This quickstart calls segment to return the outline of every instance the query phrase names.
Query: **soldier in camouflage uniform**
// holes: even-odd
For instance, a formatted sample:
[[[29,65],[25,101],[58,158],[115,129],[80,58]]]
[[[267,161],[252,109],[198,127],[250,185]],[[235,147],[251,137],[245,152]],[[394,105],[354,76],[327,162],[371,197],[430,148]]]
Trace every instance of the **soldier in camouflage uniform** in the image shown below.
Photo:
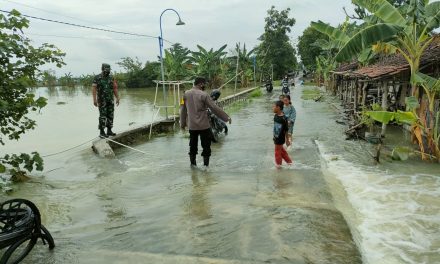
[[[102,73],[96,76],[95,76],[92,87],[93,91],[93,104],[99,108],[99,123],[100,137],[105,137],[112,136],[117,135],[112,132],[114,113],[114,97],[116,97],[116,105],[119,106],[119,99],[117,85],[116,81],[110,73],[110,65],[103,62],[102,67]],[[103,132],[105,127],[107,128],[107,133]]]

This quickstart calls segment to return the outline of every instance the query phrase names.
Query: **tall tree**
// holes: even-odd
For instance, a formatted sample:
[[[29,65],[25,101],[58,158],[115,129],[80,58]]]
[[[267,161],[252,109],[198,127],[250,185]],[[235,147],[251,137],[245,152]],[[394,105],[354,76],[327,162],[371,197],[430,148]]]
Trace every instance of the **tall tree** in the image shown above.
[[[143,67],[142,64],[136,56],[136,58],[124,57],[117,64],[121,66],[126,72],[115,72],[114,77],[119,83],[120,87],[133,88],[139,88],[152,87],[155,85],[154,80],[160,80],[160,62],[151,62],[147,61]]]
[[[141,70],[142,70],[142,64],[137,57],[133,59],[134,58],[128,57],[125,57],[121,58],[121,61],[116,63],[117,64],[126,70],[126,72],[131,73],[137,72]]]
[[[46,43],[41,46],[36,48],[31,45],[31,40],[23,35],[23,29],[29,28],[29,21],[21,16],[18,11],[12,10],[8,16],[0,14],[0,128],[0,144],[5,145],[5,136],[11,140],[18,140],[22,134],[31,129],[35,128],[36,122],[28,117],[29,112],[37,111],[46,105],[46,99],[42,97],[36,98],[34,94],[30,93],[27,88],[30,84],[35,82],[40,72],[38,67],[48,63],[55,63],[59,68],[64,64],[62,60],[64,53],[54,46]],[[25,174],[25,170],[31,172],[35,167],[38,171],[43,169],[43,161],[36,151],[30,155],[25,153],[8,155],[0,157],[0,173],[4,172],[8,169],[11,174],[16,176]]]
[[[264,71],[269,72],[273,65],[274,78],[279,78],[291,70],[297,67],[296,51],[290,42],[289,36],[287,34],[291,32],[291,29],[296,22],[294,18],[289,17],[290,8],[280,11],[276,10],[273,5],[268,11],[265,20],[266,23],[264,29],[264,33],[258,38],[261,42],[258,47],[257,57]]]
[[[329,37],[322,33],[309,26],[309,27],[305,29],[303,33],[298,39],[298,53],[305,68],[310,71],[314,71],[316,68],[316,58],[323,52],[323,48],[318,45],[316,45],[317,41],[321,40],[328,41]]]

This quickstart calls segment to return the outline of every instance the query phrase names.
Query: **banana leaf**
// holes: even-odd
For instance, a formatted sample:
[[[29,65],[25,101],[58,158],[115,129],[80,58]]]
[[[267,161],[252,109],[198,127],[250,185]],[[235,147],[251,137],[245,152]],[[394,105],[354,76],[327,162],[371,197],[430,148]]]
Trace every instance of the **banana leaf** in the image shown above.
[[[407,22],[398,9],[391,4],[386,0],[353,0],[353,4],[354,3],[366,9],[380,19],[385,23],[395,24],[403,28],[407,23]]]
[[[418,83],[423,85],[431,92],[440,91],[440,79],[437,79],[425,74],[418,72],[417,72],[414,77],[414,78],[417,84]]]
[[[407,110],[408,111],[412,111],[418,108],[419,107],[419,103],[416,97],[412,96],[408,97],[405,98],[405,102]]]
[[[440,1],[436,1],[436,2],[431,3],[425,7],[425,15],[427,18],[427,27],[426,25],[427,32],[429,32],[439,27],[440,25]]]
[[[411,125],[415,123],[417,120],[417,116],[412,112],[406,112],[400,111],[396,112],[382,111],[367,111],[366,114],[368,116],[374,120],[381,123],[386,124],[387,124],[391,121],[395,121],[399,123],[403,123]]]
[[[311,22],[311,26],[316,30],[328,36],[333,40],[340,41],[338,42],[344,43],[349,40],[349,38],[344,32],[325,23],[319,20],[318,22]]]
[[[411,125],[415,123],[417,120],[418,119],[416,115],[412,112],[406,112],[398,110],[399,111],[395,113],[395,120],[399,123],[403,123]]]
[[[380,23],[375,25],[369,26],[359,32],[352,37],[341,49],[336,56],[336,60],[339,62],[348,61],[353,57],[360,53],[363,50],[370,47],[378,42],[385,41],[393,39],[396,35],[402,28],[393,24]]]
[[[395,116],[395,114],[394,112],[382,111],[367,111],[366,114],[367,115],[374,120],[384,124],[388,124],[389,122],[394,120]]]

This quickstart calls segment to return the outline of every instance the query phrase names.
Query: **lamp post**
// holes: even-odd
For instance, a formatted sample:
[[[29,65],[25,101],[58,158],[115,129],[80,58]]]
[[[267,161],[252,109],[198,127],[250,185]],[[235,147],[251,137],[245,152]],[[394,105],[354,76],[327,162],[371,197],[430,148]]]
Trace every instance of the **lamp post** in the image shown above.
[[[163,56],[162,52],[163,48],[163,43],[162,22],[162,16],[165,12],[170,10],[175,12],[176,13],[178,17],[178,23],[177,21],[176,25],[184,25],[186,24],[181,20],[179,13],[176,10],[169,8],[163,11],[160,16],[160,36],[158,37],[159,41],[160,54],[161,72],[162,81],[163,91],[164,106],[165,106],[166,119],[168,119],[167,100],[166,90],[164,80],[164,75]]]

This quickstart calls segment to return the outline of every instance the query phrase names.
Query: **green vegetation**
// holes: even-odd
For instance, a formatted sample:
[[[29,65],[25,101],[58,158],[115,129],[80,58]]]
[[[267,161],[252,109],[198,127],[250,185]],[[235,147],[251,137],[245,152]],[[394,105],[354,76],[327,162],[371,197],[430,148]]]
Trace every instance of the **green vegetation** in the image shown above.
[[[299,40],[297,48],[298,48],[298,53],[304,66],[307,71],[315,71],[317,66],[316,63],[316,58],[323,53],[324,49],[315,43],[322,41],[328,41],[329,37],[326,35],[309,26],[303,33],[303,35],[299,37],[298,41]]]
[[[302,96],[300,97],[304,100],[315,100],[321,96],[321,91],[317,88],[307,88],[302,91]]]
[[[38,48],[31,46],[31,40],[15,32],[20,32],[29,27],[29,21],[21,16],[18,11],[14,10],[7,16],[0,14],[0,85],[0,144],[5,145],[5,137],[11,140],[17,140],[27,131],[35,128],[36,122],[28,117],[28,114],[39,110],[46,105],[46,99],[42,97],[36,98],[34,94],[30,93],[27,87],[35,84],[37,80],[37,76],[42,73],[38,70],[38,67],[48,63],[55,63],[59,68],[64,64],[62,60],[64,53],[54,46],[49,44],[44,44]],[[33,152],[30,154],[25,153],[17,154],[7,154],[0,158],[0,173],[7,172],[16,178],[25,175],[25,171],[31,172],[35,169],[40,171],[43,170],[43,160],[37,152]]]
[[[423,89],[429,102],[429,108],[424,112],[417,110],[418,106],[412,110],[417,119],[412,126],[413,135],[419,145],[423,159],[427,158],[426,152],[433,154],[440,160],[439,141],[438,135],[434,134],[432,123],[438,127],[438,122],[433,111],[433,105],[434,99],[439,97],[440,91],[437,79],[419,73],[421,56],[429,45],[434,39],[434,30],[440,28],[440,1],[431,2],[427,0],[422,1],[416,0],[352,0],[356,6],[355,11],[357,16],[349,18],[359,20],[362,24],[350,23],[348,19],[339,27],[335,28],[320,21],[312,23],[312,28],[330,38],[328,42],[321,39],[314,44],[322,48],[322,54],[316,58],[317,62],[315,73],[328,82],[328,74],[339,62],[352,62],[354,58],[362,65],[367,65],[383,55],[396,53],[401,54],[408,63],[411,70],[410,82],[412,86],[413,101],[417,102],[421,101],[419,86]],[[419,120],[435,120],[429,124],[423,123]],[[424,136],[428,142],[424,142]]]
[[[298,65],[296,57],[296,52],[289,40],[287,33],[291,33],[291,27],[293,27],[296,22],[294,18],[289,17],[290,8],[280,11],[276,10],[273,5],[267,12],[268,15],[265,19],[266,24],[265,25],[264,32],[259,39],[261,42],[257,48],[257,61],[259,68],[265,75],[270,75],[273,66],[273,71],[274,75],[272,79],[281,79],[288,71],[297,69]]]
[[[252,98],[260,97],[264,94],[263,93],[261,89],[258,89],[254,90],[254,91],[250,93],[249,97]]]
[[[217,49],[203,47],[197,44],[197,50],[191,50],[177,43],[164,50],[164,75],[166,80],[191,80],[198,76],[205,76],[208,80],[208,88],[217,88],[235,77],[237,71],[239,73],[238,82],[241,87],[248,87],[254,81],[254,65],[255,67],[255,76],[265,77],[273,72],[275,79],[281,79],[284,75],[297,69],[298,65],[295,48],[291,45],[288,34],[295,23],[295,18],[289,17],[290,8],[278,12],[273,5],[268,11],[265,21],[264,33],[258,38],[261,42],[257,47],[249,48],[245,44],[236,43],[235,48],[227,52],[227,45],[222,45]],[[117,64],[122,68],[124,72],[113,72],[114,77],[118,81],[119,87],[127,88],[155,87],[154,80],[161,80],[160,61],[148,61],[144,63],[137,58],[123,57]],[[43,74],[37,85],[50,87],[58,85],[72,87],[77,85],[90,87],[95,74],[90,74],[74,77],[70,73],[58,79],[53,70],[47,70]]]
[[[212,49],[208,50],[197,44],[199,51],[192,52],[191,62],[192,61],[194,68],[192,71],[194,75],[192,76],[203,76],[209,80],[208,87],[211,88],[218,87],[222,84],[223,80],[222,76],[224,67],[222,63],[224,60],[227,52],[223,52],[228,45],[224,45],[217,50]]]
[[[117,64],[121,66],[126,72],[124,73],[115,73],[114,76],[115,78],[122,87],[132,88],[151,87],[155,86],[153,80],[157,80],[160,79],[160,63],[156,62],[152,63],[147,61],[143,67],[142,63],[136,58],[123,57]]]

